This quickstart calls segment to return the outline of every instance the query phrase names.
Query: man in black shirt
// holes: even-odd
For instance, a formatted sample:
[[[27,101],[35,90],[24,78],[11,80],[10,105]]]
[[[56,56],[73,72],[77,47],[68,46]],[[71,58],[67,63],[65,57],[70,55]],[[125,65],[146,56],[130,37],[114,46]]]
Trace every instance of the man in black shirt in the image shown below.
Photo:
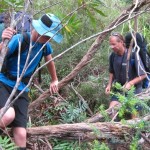
[[[133,86],[135,86],[135,93],[137,94],[141,92],[142,92],[142,80],[146,78],[146,73],[142,62],[139,56],[140,55],[135,54],[134,60],[132,60],[132,57],[130,58],[129,69],[128,75],[129,79],[127,83],[126,80],[126,75],[127,57],[127,53],[128,51],[125,46],[124,39],[122,35],[118,33],[115,33],[110,36],[109,41],[110,46],[113,51],[109,59],[109,81],[107,86],[105,90],[106,95],[110,94],[111,89],[112,85],[113,82],[117,82],[121,84],[124,88],[128,90]],[[111,102],[110,103],[109,108],[113,107],[119,104],[119,102],[116,96],[112,96],[111,98]]]

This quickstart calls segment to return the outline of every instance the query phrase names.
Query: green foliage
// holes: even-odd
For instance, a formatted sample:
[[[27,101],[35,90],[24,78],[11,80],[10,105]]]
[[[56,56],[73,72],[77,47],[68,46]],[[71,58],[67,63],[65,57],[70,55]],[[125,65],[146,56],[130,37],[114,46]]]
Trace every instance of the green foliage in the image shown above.
[[[141,27],[140,28],[141,32],[144,36],[145,40],[146,39],[148,51],[150,55],[150,31],[149,18],[148,14],[146,14],[140,17],[139,18],[140,25]]]
[[[106,122],[110,121],[110,117],[106,111],[104,110],[106,110],[103,104],[101,106],[100,104],[99,111],[100,109],[100,113],[103,117],[104,115],[104,119]]]
[[[40,116],[39,116],[35,118],[34,119],[33,124],[32,122],[33,126],[42,126],[51,124],[52,125],[60,123],[60,113],[64,111],[65,105],[65,104],[60,102],[59,105],[55,106],[53,101],[49,99],[48,99],[43,103],[42,103],[39,109],[40,109]]]
[[[130,150],[138,150],[136,149],[141,150],[142,149],[140,143],[139,145],[139,141],[141,138],[141,134],[144,130],[144,134],[145,132],[148,133],[150,132],[150,130],[149,126],[150,122],[149,121],[145,121],[141,120],[141,121],[135,124],[127,124],[130,125],[132,129],[136,129],[135,130],[134,136],[130,137],[131,142],[129,146]]]
[[[117,97],[121,104],[122,104],[120,109],[119,110],[119,115],[122,119],[126,113],[128,114],[132,114],[136,115],[137,113],[141,111],[141,112],[146,113],[150,111],[150,107],[145,103],[147,102],[140,100],[137,96],[136,97],[134,92],[135,90],[134,86],[133,88],[132,86],[130,90],[128,90],[128,91],[123,88],[119,83],[115,83],[117,84],[114,84],[115,91],[116,92],[112,91],[112,95],[115,95]],[[117,88],[117,92],[116,90]]]
[[[60,143],[52,148],[54,149],[52,150],[80,150],[80,147],[75,144],[77,143],[73,142],[68,142],[64,143]],[[76,146],[75,147],[75,145],[76,145]]]
[[[24,1],[22,0],[2,0],[1,3],[1,5],[4,7],[1,7],[0,12],[4,12],[5,11],[9,9],[7,8],[11,9],[9,8],[14,9],[16,9],[14,10],[21,8],[19,9],[23,8],[23,5]]]
[[[129,147],[130,149],[131,150],[138,150],[139,149],[139,145],[138,142],[139,138],[136,136],[134,137],[133,137],[132,141]]]
[[[6,136],[5,137],[1,137],[0,135],[0,149],[9,150],[14,150],[16,147],[14,143],[12,142],[10,138]]]
[[[86,119],[86,115],[87,103],[84,103],[80,101],[79,102],[78,106],[76,106],[72,103],[68,104],[70,103],[66,103],[65,112],[61,113],[62,122],[67,123],[80,122]]]
[[[107,147],[105,143],[100,143],[99,141],[95,140],[94,139],[92,146],[93,148],[90,150],[109,150],[109,149],[108,145]]]
[[[125,2],[127,4],[133,4],[133,0],[120,0],[121,2]]]
[[[100,101],[99,100],[98,95],[99,95],[99,91],[98,87],[95,83],[91,82],[83,82],[78,88],[78,90],[80,94],[81,96],[82,94],[82,98],[83,97],[86,102],[87,100],[87,102],[91,109],[92,110],[94,109],[96,102]]]
[[[70,73],[71,69],[68,63],[66,62],[61,62],[63,63],[59,63],[57,66],[57,75],[59,79],[60,79],[66,76]],[[61,66],[64,65],[64,67]],[[62,69],[59,69],[60,68]]]
[[[91,142],[85,142],[81,143],[83,142],[80,143],[76,141],[72,141],[74,142],[70,141],[70,142],[66,141],[62,141],[54,140],[54,145],[53,150],[109,150],[108,145],[107,147],[105,143],[100,143],[99,141],[95,140],[94,141],[90,143]]]
[[[101,7],[104,7],[104,2],[100,1],[91,0],[87,0],[86,2],[83,0],[79,0],[78,2],[72,1],[64,0],[64,6],[67,5],[68,7],[64,9],[63,4],[58,6],[59,9],[58,10],[56,5],[54,10],[55,14],[61,18],[62,18],[62,22],[64,26],[62,32],[65,38],[63,38],[71,43],[75,40],[78,39],[78,40],[83,38],[81,32],[82,34],[83,29],[86,30],[86,28],[95,29],[96,31],[96,24],[97,26],[100,21],[102,25],[103,23],[101,20],[102,17],[106,17],[106,15],[101,9]],[[98,20],[97,16],[102,16]],[[85,24],[88,24],[88,26],[85,26]],[[53,9],[50,10],[53,12]],[[84,37],[85,39],[85,36]]]
[[[62,141],[54,140],[54,145],[53,150],[86,150],[87,148],[87,143],[86,142],[82,143],[80,143],[76,141],[68,141],[70,142],[66,141]]]
[[[91,22],[93,27],[96,28],[96,23],[97,21],[95,17],[94,16],[95,12],[100,15],[104,17],[106,17],[106,15],[98,8],[100,3],[97,1],[93,1],[95,2],[91,2],[87,3],[87,6],[85,3],[85,8],[84,8],[86,12],[86,13],[89,18]]]
[[[62,34],[65,35],[68,40],[70,40],[70,38],[74,35],[76,35],[80,37],[80,35],[78,35],[77,31],[81,28],[81,24],[82,25],[80,20],[77,18],[77,14],[76,13],[71,16],[72,17],[68,16],[71,17],[69,19],[67,18],[69,17],[65,18],[69,20],[65,21],[67,22],[67,23],[62,30]]]

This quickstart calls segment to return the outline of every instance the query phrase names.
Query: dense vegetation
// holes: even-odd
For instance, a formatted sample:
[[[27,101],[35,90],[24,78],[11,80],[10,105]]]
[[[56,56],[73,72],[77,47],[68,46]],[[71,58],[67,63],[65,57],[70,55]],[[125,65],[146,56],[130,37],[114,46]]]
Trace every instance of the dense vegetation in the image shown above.
[[[111,50],[109,47],[108,38],[107,36],[92,59],[67,86],[60,89],[60,93],[53,96],[47,99],[31,115],[31,120],[28,125],[29,127],[51,125],[65,123],[72,123],[83,122],[93,114],[101,111],[105,117],[105,121],[112,121],[105,113],[104,110],[108,108],[109,98],[104,92],[108,79],[108,60]],[[53,57],[56,56],[80,41],[104,30],[113,20],[119,16],[122,11],[132,4],[131,0],[91,0],[64,0],[56,2],[49,0],[37,0],[33,2],[32,6],[29,10],[29,12],[35,14],[33,18],[37,18],[43,13],[52,12],[61,18],[64,25],[62,32],[64,36],[64,41],[59,45],[51,41],[54,52]],[[79,62],[86,53],[96,38],[91,38],[86,41],[73,48],[59,58],[55,60],[56,67],[59,80],[63,79],[67,75],[68,75]],[[106,150],[111,149],[110,143],[115,144],[115,139],[109,143],[105,141],[95,141],[83,143],[79,141],[70,141],[54,139],[50,139],[50,142],[54,150],[82,150],[86,149],[93,150]],[[150,28],[149,24],[150,22],[148,12],[138,16],[138,31],[144,35],[149,43],[150,41]],[[1,12],[13,7],[17,10],[21,10],[23,5],[23,1],[15,0],[2,0],[1,5]],[[50,80],[47,70],[43,67],[42,72],[42,83],[37,85],[44,91],[48,89]],[[124,102],[124,97],[119,97],[125,105],[120,111],[120,117],[123,118],[126,106],[132,105],[133,107],[135,100],[132,89],[129,94],[129,99],[133,99],[132,103],[128,101]],[[129,22],[126,22],[115,29],[115,31],[122,33],[124,36],[129,30]],[[35,100],[40,95],[39,90],[32,85],[30,93],[31,97],[31,102]],[[130,149],[133,150],[137,149],[138,135],[136,132],[135,136],[130,144]],[[148,101],[142,105],[146,108],[143,110],[149,110]],[[141,130],[148,128],[146,123],[141,125]],[[42,139],[39,139],[37,143],[43,145]],[[131,20],[130,22],[134,27],[134,20]],[[147,114],[147,111],[141,113]]]

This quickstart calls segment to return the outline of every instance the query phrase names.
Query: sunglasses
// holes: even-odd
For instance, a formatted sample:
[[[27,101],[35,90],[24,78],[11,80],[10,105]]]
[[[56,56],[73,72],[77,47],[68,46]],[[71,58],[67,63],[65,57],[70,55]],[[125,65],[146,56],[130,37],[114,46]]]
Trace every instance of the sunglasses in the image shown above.
[[[115,32],[111,34],[111,36],[115,36],[119,38],[120,40],[124,41],[124,39],[122,35],[118,33]]]

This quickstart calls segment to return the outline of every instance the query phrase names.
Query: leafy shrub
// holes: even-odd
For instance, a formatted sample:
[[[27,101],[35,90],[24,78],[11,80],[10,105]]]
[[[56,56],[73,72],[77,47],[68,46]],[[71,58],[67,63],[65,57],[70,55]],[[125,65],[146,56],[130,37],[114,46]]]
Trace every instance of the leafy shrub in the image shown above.
[[[112,95],[115,95],[117,97],[121,104],[122,104],[120,109],[119,110],[119,117],[123,118],[124,116],[125,118],[125,114],[127,114],[132,115],[130,114],[136,115],[140,112],[145,114],[149,112],[150,111],[150,107],[148,106],[146,101],[141,100],[136,96],[134,92],[135,90],[134,86],[129,90],[128,91],[123,88],[119,83],[116,83],[114,86],[115,89],[119,90],[119,91],[115,93],[114,94],[112,90]]]

